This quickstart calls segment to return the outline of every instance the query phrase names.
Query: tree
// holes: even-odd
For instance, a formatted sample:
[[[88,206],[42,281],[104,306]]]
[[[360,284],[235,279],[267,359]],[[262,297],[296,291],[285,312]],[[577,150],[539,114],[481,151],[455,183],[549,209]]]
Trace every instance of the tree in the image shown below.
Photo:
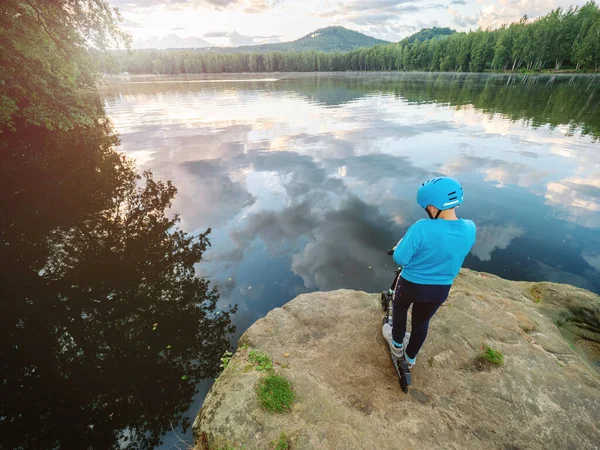
[[[511,28],[502,27],[498,32],[498,38],[494,47],[494,56],[492,60],[492,68],[502,70],[506,70],[511,61],[512,48],[514,36],[513,29]]]
[[[526,57],[525,49],[527,45],[529,38],[527,34],[526,27],[526,18],[522,18],[518,23],[515,23],[510,26],[510,30],[513,34],[514,38],[512,49],[512,58],[513,62],[512,66],[512,70],[519,69],[523,62]]]
[[[589,2],[580,8],[577,15],[578,21],[578,30],[575,41],[573,45],[573,60],[576,64],[577,68],[584,67],[594,68],[598,46],[597,37],[598,22],[600,21],[600,11],[594,2]]]
[[[596,71],[600,71],[600,16],[590,25],[584,38],[579,45],[575,53],[575,59],[578,66],[584,67],[588,67]]]
[[[493,59],[494,52],[493,39],[494,35],[488,31],[480,31],[473,35],[472,34],[473,44],[472,54],[469,68],[471,72],[483,72]]]
[[[431,40],[444,38],[453,34],[457,32],[449,28],[437,27],[433,27],[431,28],[425,28],[414,34],[402,40],[400,43],[404,45],[407,45]]]
[[[56,0],[52,1],[32,0],[5,0],[0,5],[0,77],[3,81],[0,85],[0,129],[13,126],[15,120],[21,117],[30,123],[44,126],[50,129],[68,129],[80,124],[89,125],[93,119],[90,115],[93,111],[87,109],[88,104],[84,99],[84,90],[94,88],[98,77],[96,64],[86,50],[91,46],[104,49],[112,42],[129,44],[129,37],[118,29],[120,17],[117,11],[111,8],[106,0]]]

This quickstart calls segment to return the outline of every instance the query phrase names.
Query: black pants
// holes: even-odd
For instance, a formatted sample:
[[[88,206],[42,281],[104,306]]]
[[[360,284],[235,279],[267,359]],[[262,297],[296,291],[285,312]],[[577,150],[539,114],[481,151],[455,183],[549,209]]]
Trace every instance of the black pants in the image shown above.
[[[408,310],[411,304],[413,305],[411,325],[411,334],[409,343],[405,351],[408,357],[414,359],[424,343],[427,336],[430,320],[442,304],[447,298],[450,286],[444,285],[420,285],[412,283],[400,278],[398,285],[395,292],[393,308],[393,329],[392,333],[393,339],[396,343],[402,343],[406,330],[406,326]]]

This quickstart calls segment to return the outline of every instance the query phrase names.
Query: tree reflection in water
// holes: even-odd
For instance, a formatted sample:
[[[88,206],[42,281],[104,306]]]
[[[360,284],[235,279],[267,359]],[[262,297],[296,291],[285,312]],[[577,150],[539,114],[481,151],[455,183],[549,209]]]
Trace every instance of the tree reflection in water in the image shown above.
[[[15,125],[17,131],[3,130],[0,146],[0,259],[2,263],[0,309],[0,422],[1,448],[150,448],[158,444],[162,433],[173,426],[186,425],[182,414],[188,409],[198,381],[217,375],[220,356],[228,346],[227,334],[233,331],[229,311],[217,311],[218,292],[195,273],[194,267],[209,245],[208,232],[192,237],[178,229],[178,216],[170,217],[168,211],[177,189],[169,182],[158,182],[148,172],[139,177],[130,161],[114,149],[119,141],[104,118],[93,126],[67,131],[51,131],[22,123]]]

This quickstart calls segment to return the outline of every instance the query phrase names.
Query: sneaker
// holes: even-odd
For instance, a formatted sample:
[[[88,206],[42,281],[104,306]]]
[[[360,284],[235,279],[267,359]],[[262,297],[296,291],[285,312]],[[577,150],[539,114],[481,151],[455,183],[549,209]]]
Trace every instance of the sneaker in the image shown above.
[[[412,359],[407,356],[407,354],[404,354],[404,358],[407,363],[408,368],[410,369],[415,365],[416,361],[416,356]]]
[[[403,340],[403,347],[406,349],[408,345],[410,338],[410,332],[406,332],[404,337]]]
[[[407,363],[409,369],[413,367],[416,361],[416,357],[413,359],[409,358],[404,352],[404,358]],[[406,331],[404,339],[403,340],[403,347],[405,350],[408,346],[410,338],[410,333]]]
[[[408,342],[408,338],[410,337],[410,333],[406,333],[403,340],[403,344],[401,347],[395,346],[392,335],[392,326],[387,323],[385,323],[382,328],[382,334],[384,338],[388,344],[391,352],[393,356],[399,359],[404,356],[404,349]]]

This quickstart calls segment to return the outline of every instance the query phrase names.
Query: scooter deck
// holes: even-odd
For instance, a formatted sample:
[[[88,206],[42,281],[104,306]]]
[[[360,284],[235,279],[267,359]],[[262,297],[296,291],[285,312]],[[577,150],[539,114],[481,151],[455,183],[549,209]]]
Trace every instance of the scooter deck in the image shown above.
[[[408,393],[408,390],[411,383],[411,374],[406,361],[403,359],[399,361],[395,356],[391,356],[394,366],[398,376],[401,388],[404,393]]]

